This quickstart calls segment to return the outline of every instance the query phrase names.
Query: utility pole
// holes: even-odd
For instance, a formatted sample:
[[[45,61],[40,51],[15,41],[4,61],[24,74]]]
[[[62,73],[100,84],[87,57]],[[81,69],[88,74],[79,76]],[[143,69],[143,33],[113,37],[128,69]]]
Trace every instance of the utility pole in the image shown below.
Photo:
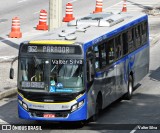
[[[61,26],[62,24],[62,0],[49,0],[49,30],[54,30],[52,29],[57,28]]]

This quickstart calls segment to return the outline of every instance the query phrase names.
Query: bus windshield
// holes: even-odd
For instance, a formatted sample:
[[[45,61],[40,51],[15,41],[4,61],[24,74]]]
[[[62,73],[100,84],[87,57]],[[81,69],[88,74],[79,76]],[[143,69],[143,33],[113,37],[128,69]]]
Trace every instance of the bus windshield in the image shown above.
[[[20,87],[25,90],[28,91],[40,91],[44,91],[52,93],[73,93],[82,91],[84,89],[83,84],[83,61],[79,59],[44,59],[38,58],[35,56],[31,58],[22,58],[20,59],[19,74]]]
[[[72,60],[66,60],[62,59],[64,60],[51,60],[51,65],[50,82],[50,91],[58,91],[56,92],[63,91],[69,92],[76,91],[76,92],[82,90],[83,86],[83,83],[82,64],[77,62],[77,60],[73,60],[76,61],[74,64],[69,61],[74,61]],[[79,59],[78,61],[79,62]]]

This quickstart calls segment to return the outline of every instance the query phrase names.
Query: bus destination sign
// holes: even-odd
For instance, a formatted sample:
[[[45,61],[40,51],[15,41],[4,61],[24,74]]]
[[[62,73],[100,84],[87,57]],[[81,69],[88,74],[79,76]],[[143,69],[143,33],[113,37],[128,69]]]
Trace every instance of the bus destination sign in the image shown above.
[[[51,53],[62,54],[60,53],[65,54],[75,54],[76,52],[76,48],[78,47],[70,46],[43,46],[45,45],[41,46],[42,45],[38,46],[37,45],[35,46],[28,46],[27,48],[27,52],[30,53],[39,53],[37,52],[46,53]]]

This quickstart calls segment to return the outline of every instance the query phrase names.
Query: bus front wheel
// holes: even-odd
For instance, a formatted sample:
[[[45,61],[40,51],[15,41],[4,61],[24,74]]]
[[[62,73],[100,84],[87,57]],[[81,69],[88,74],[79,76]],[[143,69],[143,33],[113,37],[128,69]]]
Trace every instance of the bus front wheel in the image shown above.
[[[91,120],[92,122],[96,122],[98,119],[100,112],[102,109],[102,100],[101,102],[102,99],[100,95],[98,95],[96,102],[95,110],[95,114],[93,115]]]
[[[91,121],[92,122],[96,122],[98,119],[99,114],[99,110],[98,103],[96,103],[95,112],[96,113],[92,116]]]

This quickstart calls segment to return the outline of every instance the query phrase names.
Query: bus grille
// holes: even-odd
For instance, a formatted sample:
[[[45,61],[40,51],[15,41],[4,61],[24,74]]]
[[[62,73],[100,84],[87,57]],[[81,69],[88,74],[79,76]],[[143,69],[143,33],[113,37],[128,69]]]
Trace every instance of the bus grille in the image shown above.
[[[67,110],[63,111],[53,111],[41,110],[29,109],[29,114],[30,112],[31,116],[36,117],[43,117],[44,114],[54,114],[56,118],[57,117],[60,117],[63,118],[61,117],[65,118],[69,115],[70,111],[65,111]]]

